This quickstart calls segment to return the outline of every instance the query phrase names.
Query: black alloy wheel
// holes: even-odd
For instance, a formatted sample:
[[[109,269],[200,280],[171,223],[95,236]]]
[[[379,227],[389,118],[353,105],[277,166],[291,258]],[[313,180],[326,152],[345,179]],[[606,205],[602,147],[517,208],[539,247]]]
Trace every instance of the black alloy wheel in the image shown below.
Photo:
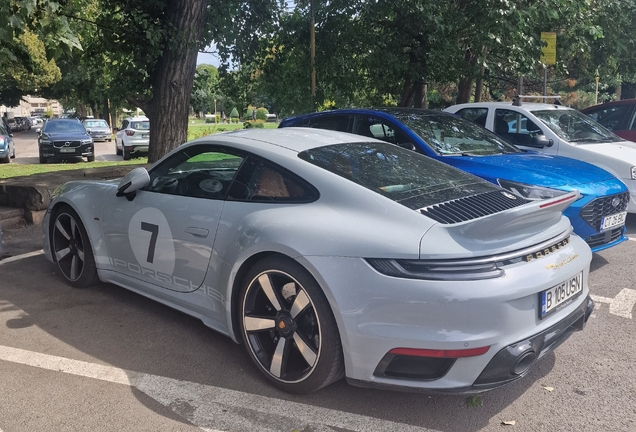
[[[341,378],[344,373],[342,349],[338,331],[331,309],[320,287],[307,271],[294,260],[276,256],[266,258],[255,265],[247,275],[242,292],[239,317],[242,336],[249,355],[267,379],[279,388],[292,393],[305,394],[315,391]]]
[[[90,286],[98,282],[98,277],[92,249],[85,229],[78,215],[70,206],[64,205],[55,214],[52,225],[51,242],[51,249],[58,268],[68,283],[75,287],[82,288]]]

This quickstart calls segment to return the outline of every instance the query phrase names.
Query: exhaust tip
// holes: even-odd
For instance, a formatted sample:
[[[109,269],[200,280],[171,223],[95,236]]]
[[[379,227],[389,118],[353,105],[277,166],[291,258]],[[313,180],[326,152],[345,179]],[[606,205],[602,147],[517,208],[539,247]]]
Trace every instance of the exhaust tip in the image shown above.
[[[513,375],[521,375],[528,371],[532,365],[533,365],[537,358],[536,354],[534,350],[529,350],[522,353],[517,359],[512,369]]]

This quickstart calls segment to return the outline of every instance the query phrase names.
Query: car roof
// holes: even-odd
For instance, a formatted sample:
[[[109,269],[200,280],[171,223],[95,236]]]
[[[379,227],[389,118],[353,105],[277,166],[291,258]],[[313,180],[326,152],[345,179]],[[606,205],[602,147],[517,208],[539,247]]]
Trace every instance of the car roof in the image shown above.
[[[505,108],[530,111],[539,110],[573,110],[573,108],[561,105],[543,103],[529,102],[524,102],[519,106],[513,105],[513,102],[476,102],[472,103],[468,103],[455,105],[452,107],[457,109],[468,108],[486,107],[501,108]]]
[[[143,116],[137,116],[135,117],[129,117],[125,118],[125,120],[134,121],[149,121],[149,119],[147,117]]]
[[[321,129],[295,127],[293,128],[269,129],[245,129],[220,133],[201,138],[183,145],[186,146],[209,142],[220,141],[237,144],[246,149],[253,147],[261,148],[265,146],[277,153],[286,153],[290,150],[295,153],[311,149],[330,145],[346,143],[377,141],[370,138],[352,134]]]
[[[51,118],[47,119],[47,122],[80,122],[80,120],[76,118]]]
[[[591,111],[592,111],[605,108],[607,107],[623,105],[631,105],[636,104],[636,99],[626,99],[622,100],[605,102],[604,103],[591,106],[580,111],[584,112]]]
[[[391,115],[397,113],[410,113],[438,115],[440,114],[444,115],[448,115],[448,113],[436,110],[417,108],[389,107],[381,107],[379,108],[347,108],[330,110],[313,113],[304,114],[287,118],[282,121],[285,122],[294,120],[296,121],[315,117],[319,117],[327,115],[344,114],[351,114],[386,115]]]

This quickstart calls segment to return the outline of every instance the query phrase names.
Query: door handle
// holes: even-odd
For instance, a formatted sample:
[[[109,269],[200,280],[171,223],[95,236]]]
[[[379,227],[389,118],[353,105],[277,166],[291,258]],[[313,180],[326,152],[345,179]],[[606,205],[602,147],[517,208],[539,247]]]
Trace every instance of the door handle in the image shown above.
[[[203,228],[195,227],[189,227],[185,229],[185,233],[186,232],[196,237],[202,238],[206,238],[209,234],[209,230]]]

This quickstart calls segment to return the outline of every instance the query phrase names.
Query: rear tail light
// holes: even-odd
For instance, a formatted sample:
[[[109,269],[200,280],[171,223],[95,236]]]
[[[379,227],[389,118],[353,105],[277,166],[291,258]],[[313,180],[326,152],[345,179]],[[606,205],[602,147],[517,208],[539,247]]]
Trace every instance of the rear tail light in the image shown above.
[[[135,132],[130,130],[126,130],[125,132],[127,136],[132,136],[136,133]]]
[[[445,350],[422,349],[404,348],[396,348],[389,351],[389,354],[398,355],[420,357],[447,358],[458,358],[478,356],[484,354],[489,350],[489,346],[484,347],[467,349]]]
[[[3,145],[5,142],[4,137],[0,136],[0,145]]]

